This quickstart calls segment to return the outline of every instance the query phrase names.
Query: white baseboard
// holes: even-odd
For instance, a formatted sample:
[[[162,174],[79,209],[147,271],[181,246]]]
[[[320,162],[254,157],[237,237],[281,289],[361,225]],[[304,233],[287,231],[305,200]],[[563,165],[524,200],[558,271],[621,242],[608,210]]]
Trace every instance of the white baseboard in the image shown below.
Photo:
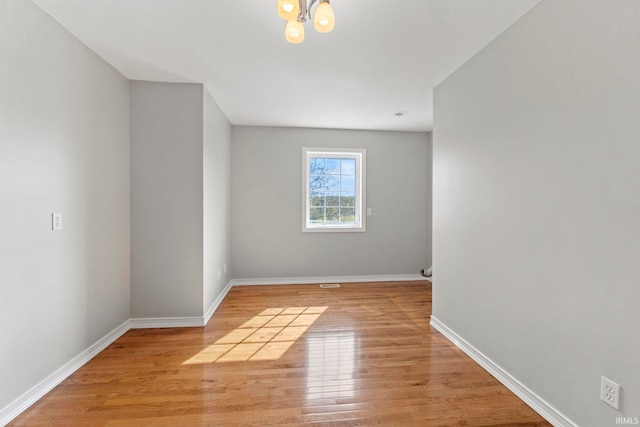
[[[47,377],[26,392],[10,404],[0,410],[0,426],[6,425],[43,396],[67,378],[99,353],[129,330],[129,319],[116,328]]]
[[[130,328],[135,329],[169,328],[188,327],[200,327],[204,326],[204,322],[203,317],[159,317],[157,318],[134,318],[130,319]]]
[[[459,348],[532,408],[544,418],[556,427],[577,427],[577,425],[570,420],[506,371],[448,327],[433,316],[431,316],[430,324],[450,341]]]
[[[206,326],[213,315],[228,293],[232,286],[232,281],[230,281],[219,295],[214,301],[206,312],[205,311],[203,322],[203,326]]]
[[[316,277],[297,277],[275,278],[265,278],[233,279],[231,282],[232,286],[261,285],[278,285],[301,284],[332,283],[367,282],[417,281],[418,280],[429,281],[419,274],[400,274],[398,275],[380,275],[358,276],[338,276]]]
[[[187,327],[204,327],[208,322],[217,308],[230,290],[233,281],[230,281],[202,317],[169,317],[147,318],[134,318],[130,319],[130,328],[133,329],[170,328]]]

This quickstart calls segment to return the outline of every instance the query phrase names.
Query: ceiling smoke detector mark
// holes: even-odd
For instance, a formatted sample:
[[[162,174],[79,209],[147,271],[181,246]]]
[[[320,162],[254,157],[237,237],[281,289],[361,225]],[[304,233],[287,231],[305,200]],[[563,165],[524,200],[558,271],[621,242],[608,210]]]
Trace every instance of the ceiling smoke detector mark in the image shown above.
[[[336,284],[338,283],[334,284],[321,284],[320,287],[324,289],[329,288],[340,288],[340,284]]]
[[[408,113],[409,112],[402,110],[404,111],[399,111],[395,113],[395,116],[399,116],[398,117],[407,115]]]

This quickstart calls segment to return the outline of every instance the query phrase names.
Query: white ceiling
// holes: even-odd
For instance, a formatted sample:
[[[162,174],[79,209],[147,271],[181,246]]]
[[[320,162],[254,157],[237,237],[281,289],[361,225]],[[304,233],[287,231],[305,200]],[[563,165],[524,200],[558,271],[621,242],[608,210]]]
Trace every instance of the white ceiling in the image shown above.
[[[204,83],[232,124],[251,125],[417,131],[431,131],[433,122],[432,93],[434,87],[541,0],[332,0],[337,22],[334,31],[327,34],[316,33],[311,22],[305,25],[305,42],[296,46],[284,41],[284,22],[278,17],[274,0],[33,0],[43,9],[103,58],[130,79],[137,80]],[[394,113],[403,110],[409,113],[398,118]]]

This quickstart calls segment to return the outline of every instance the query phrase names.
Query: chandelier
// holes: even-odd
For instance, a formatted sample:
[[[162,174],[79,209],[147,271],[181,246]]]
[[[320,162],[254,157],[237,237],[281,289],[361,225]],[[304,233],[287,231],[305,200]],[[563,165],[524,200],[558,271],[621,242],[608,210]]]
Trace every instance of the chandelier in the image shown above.
[[[285,37],[288,42],[294,44],[301,43],[304,39],[304,28],[303,23],[312,18],[311,13],[311,9],[316,2],[318,2],[313,18],[315,30],[321,33],[329,32],[334,28],[335,20],[333,10],[328,0],[277,0],[278,15],[287,22],[285,29]]]

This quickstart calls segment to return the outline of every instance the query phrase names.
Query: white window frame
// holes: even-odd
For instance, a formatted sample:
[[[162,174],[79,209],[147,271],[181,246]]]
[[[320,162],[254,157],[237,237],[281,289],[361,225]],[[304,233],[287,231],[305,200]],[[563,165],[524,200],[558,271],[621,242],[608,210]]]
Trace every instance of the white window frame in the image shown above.
[[[366,207],[366,149],[338,148],[327,148],[303,147],[302,154],[302,232],[366,232],[366,217],[365,213]],[[356,174],[355,205],[355,215],[356,221],[352,224],[323,224],[311,223],[310,218],[310,204],[309,159],[314,157],[331,158],[348,158],[356,160]]]

